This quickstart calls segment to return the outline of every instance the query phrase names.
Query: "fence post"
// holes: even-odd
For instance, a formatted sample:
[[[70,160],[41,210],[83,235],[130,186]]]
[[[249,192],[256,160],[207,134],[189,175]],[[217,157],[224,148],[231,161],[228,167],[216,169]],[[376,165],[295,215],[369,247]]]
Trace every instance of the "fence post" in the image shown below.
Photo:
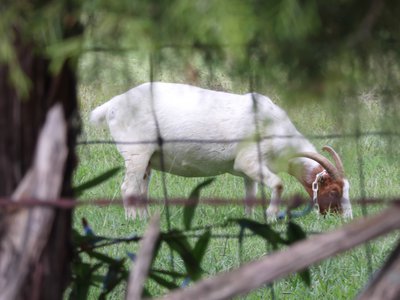
[[[0,197],[10,197],[33,164],[33,158],[40,130],[45,122],[46,115],[50,108],[57,103],[61,103],[67,124],[67,142],[69,151],[63,173],[61,192],[62,197],[73,197],[71,182],[76,160],[74,149],[80,125],[76,88],[76,77],[75,73],[77,62],[75,54],[61,51],[56,57],[48,54],[49,45],[58,44],[72,37],[78,38],[83,30],[80,24],[78,4],[72,1],[63,1],[54,11],[54,18],[45,23],[30,17],[39,16],[41,11],[45,11],[51,3],[51,0],[37,1],[28,0],[23,2],[31,7],[28,13],[17,4],[13,3],[10,18],[5,18],[2,26],[4,33],[5,45],[10,47],[12,55],[7,55],[0,62]],[[37,296],[43,299],[61,299],[64,289],[70,279],[70,266],[61,262],[69,260],[73,254],[70,240],[71,232],[71,211],[57,209],[54,223],[49,227],[50,237],[38,264],[33,266],[28,279],[19,292],[19,298],[32,299]],[[1,234],[7,234],[7,222],[23,212],[12,212],[8,209],[3,209],[0,213],[0,241],[5,242]],[[34,32],[46,31],[49,26],[57,28],[55,36],[51,39],[38,38]],[[0,259],[0,264],[5,263],[6,259],[3,255]],[[60,66],[55,69],[51,68],[53,62]],[[38,295],[32,292],[34,287],[37,287]],[[4,294],[1,288],[0,295]],[[18,68],[18,73],[13,73]]]
[[[19,299],[45,299],[42,285],[44,276],[50,266],[44,263],[44,250],[49,243],[51,230],[54,230],[56,212],[53,208],[36,207],[32,208],[20,208],[5,215],[2,224],[0,240],[0,300]],[[26,174],[24,178],[13,195],[13,202],[23,198],[33,198],[45,201],[53,201],[60,196],[64,179],[64,169],[68,151],[67,146],[67,127],[64,119],[62,106],[58,104],[49,111],[45,125],[40,134],[32,167]],[[59,277],[55,273],[53,278],[54,284],[46,286],[47,290],[60,288]],[[63,245],[68,236],[58,236],[57,239],[61,240]],[[62,291],[51,292],[46,294],[57,294],[62,295]],[[57,261],[62,266],[66,261]],[[58,243],[52,239],[51,243]]]

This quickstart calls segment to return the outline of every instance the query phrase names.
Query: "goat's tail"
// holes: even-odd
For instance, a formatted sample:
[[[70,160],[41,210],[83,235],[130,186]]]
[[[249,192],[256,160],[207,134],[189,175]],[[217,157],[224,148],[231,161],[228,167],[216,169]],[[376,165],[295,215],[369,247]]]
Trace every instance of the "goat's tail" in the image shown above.
[[[90,121],[92,124],[99,125],[103,124],[105,122],[107,113],[108,112],[109,102],[107,102],[99,106],[92,111],[90,115]]]

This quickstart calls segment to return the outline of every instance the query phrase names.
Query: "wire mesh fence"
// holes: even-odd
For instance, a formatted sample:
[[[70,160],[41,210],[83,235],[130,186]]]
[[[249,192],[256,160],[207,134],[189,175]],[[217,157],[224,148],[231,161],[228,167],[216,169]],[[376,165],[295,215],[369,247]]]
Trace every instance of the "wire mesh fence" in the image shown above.
[[[178,62],[171,53],[183,49],[177,45],[163,48],[157,53],[150,56],[148,63],[145,58],[135,60],[134,50],[130,49],[124,52],[126,58],[118,73],[119,86],[133,87],[132,82],[153,81],[167,81],[188,82],[208,88],[227,91],[252,92],[259,90],[264,91],[270,88],[279,103],[283,105],[304,136],[282,134],[273,134],[263,135],[257,128],[254,136],[258,149],[255,159],[262,166],[260,144],[266,141],[291,139],[301,141],[307,139],[316,145],[333,144],[340,148],[343,155],[347,174],[351,184],[351,202],[354,207],[361,206],[361,212],[356,208],[358,216],[366,216],[370,205],[378,206],[396,201],[399,190],[395,187],[399,173],[396,165],[398,152],[396,146],[399,140],[400,134],[395,124],[399,114],[397,102],[397,94],[392,87],[393,79],[381,80],[369,89],[364,85],[343,84],[342,91],[331,94],[331,101],[311,102],[292,101],[286,102],[279,97],[279,92],[258,71],[260,67],[257,60],[250,54],[248,58],[249,65],[236,86],[222,76],[220,70],[227,70],[212,61],[198,63]],[[210,138],[200,138],[170,139],[163,137],[157,118],[157,114],[153,110],[153,116],[156,127],[157,137],[148,139],[130,139],[124,140],[104,138],[102,133],[84,135],[78,143],[80,148],[85,148],[91,145],[126,145],[130,146],[149,145],[157,145],[161,150],[160,163],[161,169],[165,171],[163,152],[163,147],[178,145],[226,145],[244,142],[241,138],[216,139]],[[157,195],[164,200],[148,199],[148,203],[165,205],[166,221],[168,230],[172,229],[170,207],[193,205],[189,200],[183,199],[185,195],[170,191],[169,178],[163,171],[157,179],[161,190]],[[253,237],[254,233],[238,234],[230,234],[212,233],[211,239],[234,239],[238,241],[239,261],[242,261],[243,245],[248,237]],[[210,204],[216,206],[224,206],[243,205],[243,200],[217,199],[213,196],[200,200],[200,204]],[[263,219],[270,196],[270,192],[262,188],[259,199],[250,204],[257,208]],[[364,256],[367,262],[369,276],[373,271],[373,253],[367,243]],[[129,65],[141,64],[142,75],[132,71]],[[392,165],[387,169],[383,166],[384,173],[389,172],[390,179],[384,175],[377,175],[379,168],[384,165]],[[254,124],[257,126],[257,106],[253,98],[253,110]],[[95,49],[101,58],[107,57],[108,49]],[[200,237],[199,233],[187,232],[186,237]],[[206,228],[219,228],[223,223],[213,223]],[[122,202],[114,200],[110,202],[121,206]],[[383,158],[372,162],[371,156]],[[213,52],[213,47],[206,48],[208,52]],[[309,234],[323,232],[310,230]],[[263,63],[263,67],[267,68],[268,64]],[[272,299],[276,295],[272,290]],[[114,58],[109,61],[105,60],[108,65]],[[173,271],[174,265],[170,264]],[[267,247],[266,252],[271,250]]]
[[[202,257],[208,242],[213,243],[206,272],[217,273],[274,250],[279,242],[285,247],[301,235],[321,233],[347,222],[330,213],[324,218],[310,214],[321,182],[344,174],[334,156],[336,169],[323,167],[329,176],[321,170],[306,184],[300,180],[300,185],[285,174],[278,174],[285,188],[281,198],[282,185],[270,184],[271,174],[265,171],[265,161],[279,155],[280,151],[265,151],[265,144],[303,145],[308,141],[318,149],[331,144],[341,155],[350,184],[350,197],[356,218],[379,211],[388,204],[397,209],[400,192],[398,159],[400,146],[398,86],[400,71],[398,64],[396,20],[398,5],[378,0],[355,3],[349,1],[334,7],[322,3],[290,1],[175,1],[169,3],[138,1],[134,3],[77,3],[65,6],[52,3],[29,11],[11,4],[4,22],[3,53],[1,72],[4,79],[4,94],[14,101],[13,105],[3,104],[12,117],[5,116],[3,125],[14,124],[11,135],[3,128],[2,165],[6,165],[7,157],[14,159],[10,172],[17,181],[5,184],[9,188],[21,180],[32,153],[24,152],[25,139],[32,144],[30,123],[38,126],[39,117],[54,100],[63,102],[65,110],[75,110],[75,77],[73,67],[79,55],[79,85],[84,129],[77,148],[80,159],[73,182],[81,188],[80,201],[65,198],[45,203],[25,196],[19,189],[13,199],[0,199],[0,238],[15,215],[24,212],[49,212],[49,220],[60,212],[65,212],[62,228],[69,234],[70,210],[75,209],[76,227],[80,228],[79,219],[83,220],[84,237],[76,230],[73,235],[85,245],[98,247],[142,241],[142,233],[120,238],[109,237],[115,232],[142,231],[144,222],[139,220],[124,221],[120,207],[143,209],[148,205],[151,213],[162,209],[161,235],[167,254],[159,260],[170,267],[162,274],[174,277],[174,281],[165,283],[167,288],[176,288],[185,267],[194,280],[201,268],[196,260],[191,260],[196,270],[192,269],[184,252],[191,247]],[[253,132],[247,136],[220,136],[211,134],[222,124],[209,125],[211,113],[199,127],[208,128],[203,136],[169,136],[165,134],[165,121],[157,108],[157,94],[154,87],[156,81],[187,83],[211,90],[246,95],[250,103],[246,119]],[[244,176],[246,188],[242,189],[235,177],[221,176],[205,188],[206,182],[189,179],[178,179],[171,175],[179,153],[172,153],[177,149],[210,149],[218,153],[229,147],[240,148],[250,143],[254,146],[251,159],[255,166],[252,173]],[[89,111],[99,104],[143,82],[150,82],[148,115],[142,122],[154,124],[151,135],[144,130],[142,135],[121,137],[112,132],[113,138],[87,122]],[[368,279],[394,245],[385,241],[379,245],[367,242],[362,252],[353,252],[341,266],[325,264],[329,272],[320,272],[322,291],[330,274],[347,271],[348,277]],[[302,134],[287,133],[279,123],[271,132],[263,130],[265,125],[258,117],[264,113],[260,94],[266,94],[284,110]],[[155,147],[158,153],[149,166],[148,161],[118,156],[115,150],[144,149]],[[149,196],[121,198],[120,183],[125,195],[131,196],[135,180],[148,184],[151,167],[162,172],[153,172]],[[36,166],[38,173],[29,173],[20,188],[31,195],[42,195],[36,176],[43,170]],[[279,221],[269,222],[265,211],[280,198],[287,200]],[[111,267],[121,268],[123,259],[113,259],[101,253],[89,253]],[[31,230],[35,228],[17,217],[15,229],[23,233],[20,237],[29,239]],[[389,210],[379,218],[388,217],[383,233],[397,226],[395,214]],[[124,181],[119,171],[107,172],[97,178],[90,180],[109,167],[128,165]],[[279,282],[270,287],[271,298],[278,298],[285,289]],[[135,163],[145,168],[145,172],[129,181]],[[32,106],[19,105],[23,94],[30,95]],[[79,128],[79,119],[71,117],[67,130]],[[256,209],[254,215],[244,218],[243,205]],[[262,183],[256,197],[249,178]],[[99,265],[83,265],[83,270],[92,275]],[[176,121],[194,122],[193,116],[175,116]],[[96,228],[109,229],[95,234],[89,225],[94,223]],[[52,195],[57,194],[55,185],[48,184]],[[107,287],[100,293],[103,298],[111,290]],[[71,154],[66,168],[72,171]],[[310,274],[302,273],[307,284]],[[160,283],[161,279],[153,274],[153,280]],[[46,173],[48,183],[55,179]],[[40,274],[43,264],[34,269]],[[76,139],[70,131],[69,141]],[[360,265],[367,265],[366,269],[356,269]],[[43,110],[36,115],[36,106]],[[237,124],[230,124],[233,133]],[[28,76],[33,83],[30,91]],[[62,189],[71,190],[66,183]],[[276,240],[265,234],[267,230]],[[48,68],[55,72],[50,77]],[[303,226],[296,227],[294,220]],[[261,238],[261,243],[251,243]],[[127,127],[137,126],[128,122]]]
[[[398,115],[397,93],[390,93],[390,97],[396,100],[366,100],[364,104],[357,94],[346,95],[347,98],[356,97],[356,102],[334,102],[331,114],[322,111],[330,107],[314,103],[307,105],[307,109],[316,109],[316,113],[303,110],[296,103],[288,105],[290,117],[295,116],[295,123],[305,130],[304,136],[287,134],[262,134],[258,125],[257,115],[258,111],[256,100],[252,96],[252,115],[256,130],[252,138],[258,146],[254,159],[260,167],[263,163],[261,147],[263,142],[284,140],[292,140],[296,143],[307,139],[318,145],[333,143],[340,146],[352,188],[357,191],[352,193],[351,202],[353,206],[362,206],[355,216],[367,215],[369,206],[376,206],[380,209],[384,205],[398,203],[399,188],[395,185],[399,177],[399,169],[397,164],[399,133],[396,123]],[[159,197],[153,197],[148,199],[131,197],[126,203],[139,206],[149,205],[153,207],[163,205],[165,214],[166,230],[173,236],[182,236],[191,240],[201,239],[204,231],[211,230],[210,239],[224,242],[222,256],[226,255],[227,240],[233,240],[237,245],[237,260],[240,264],[249,259],[245,253],[247,240],[260,237],[256,234],[239,228],[237,223],[209,220],[210,224],[191,228],[187,230],[183,229],[178,233],[173,232],[176,225],[173,221],[181,212],[170,209],[176,206],[181,207],[207,205],[218,209],[222,207],[243,206],[243,196],[237,196],[231,199],[209,196],[201,197],[198,203],[189,199],[184,195],[171,190],[164,159],[163,148],[178,145],[184,147],[188,145],[224,145],[239,144],[243,142],[243,138],[214,139],[210,138],[182,138],[169,139],[164,137],[155,110],[152,114],[156,126],[156,137],[147,139],[115,140],[97,136],[105,136],[101,133],[84,133],[78,144],[78,152],[81,157],[81,163],[92,165],[90,158],[95,157],[96,147],[125,145],[130,146],[156,145],[161,153],[159,157],[162,172],[156,179],[160,188]],[[0,199],[0,207],[48,206],[66,209],[72,209],[78,206],[122,206],[124,201],[119,199],[119,188],[114,199],[88,200],[73,202],[67,199],[44,203],[33,199],[16,202]],[[245,202],[255,208],[264,223],[267,223],[265,211],[271,197],[270,191],[262,188],[258,199],[250,199]],[[137,242],[143,238],[140,234],[131,237],[121,238],[108,237],[94,249],[121,243]],[[364,256],[368,266],[368,273],[371,277],[374,267],[374,254],[369,244],[366,244]],[[181,269],[180,258],[175,256],[173,251],[169,250],[169,267],[171,272],[176,272]],[[102,148],[102,162],[107,164],[110,156],[114,157],[111,162],[120,165],[121,161],[115,161],[115,152]],[[203,85],[213,87],[216,83],[213,66],[206,66],[209,78]],[[151,58],[148,69],[150,82],[157,80],[154,58]],[[307,205],[310,201],[303,197],[288,198],[286,203],[294,203]],[[257,90],[260,79],[249,78],[249,91]],[[126,84],[137,81],[130,77],[127,64],[122,67],[127,69],[125,78]],[[301,114],[310,113],[311,117],[296,118],[296,109]],[[292,182],[285,177],[285,187],[289,187],[289,194],[293,193],[290,186]],[[322,234],[324,230],[312,230],[306,230],[308,234]],[[272,298],[279,298],[271,285],[269,292]],[[86,176],[99,171],[89,168],[85,170]],[[264,252],[269,253],[273,249],[266,242]],[[287,218],[275,224],[286,224]],[[281,228],[276,231],[283,234],[286,230]],[[97,194],[96,199],[106,198],[102,195]],[[97,155],[94,165],[100,164]],[[258,176],[263,180],[263,174],[261,170]],[[81,84],[81,91],[85,91],[85,85]],[[338,108],[338,103],[348,105]],[[393,104],[393,112],[388,108]],[[319,120],[309,120],[315,116]],[[375,189],[379,191],[376,193],[370,192]],[[82,113],[88,115],[85,108]],[[307,124],[301,126],[301,120]],[[86,103],[85,107],[94,105]],[[362,115],[366,110],[367,116]],[[96,138],[89,138],[92,134]],[[119,184],[115,180],[112,184]],[[324,222],[324,218],[317,221]],[[377,159],[372,161],[371,156]],[[76,176],[80,177],[79,170]],[[232,218],[237,218],[237,213]],[[357,108],[362,103],[362,107]]]

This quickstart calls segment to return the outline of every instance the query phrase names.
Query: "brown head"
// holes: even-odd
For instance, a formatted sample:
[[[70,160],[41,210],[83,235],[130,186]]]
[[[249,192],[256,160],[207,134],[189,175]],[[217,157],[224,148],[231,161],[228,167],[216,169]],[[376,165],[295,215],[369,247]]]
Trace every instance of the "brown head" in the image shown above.
[[[319,153],[309,152],[298,153],[296,156],[309,158],[319,163],[319,166],[311,170],[311,174],[307,174],[307,177],[312,179],[312,182],[304,182],[306,190],[313,199],[314,192],[312,183],[314,182],[318,183],[314,185],[315,189],[317,186],[317,201],[320,213],[325,215],[328,211],[342,213],[343,211],[342,205],[344,197],[348,199],[348,191],[349,185],[344,173],[344,170],[342,162],[338,154],[329,146],[325,146],[322,148],[326,151],[333,157],[334,165],[325,157]]]

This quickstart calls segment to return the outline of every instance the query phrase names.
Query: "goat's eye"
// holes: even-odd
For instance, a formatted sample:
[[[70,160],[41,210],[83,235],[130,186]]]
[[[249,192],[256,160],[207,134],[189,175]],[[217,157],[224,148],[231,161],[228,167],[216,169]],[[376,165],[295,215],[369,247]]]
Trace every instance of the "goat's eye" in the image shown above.
[[[331,190],[333,191],[330,191],[330,196],[333,198],[338,198],[339,196],[339,191],[335,190]]]

